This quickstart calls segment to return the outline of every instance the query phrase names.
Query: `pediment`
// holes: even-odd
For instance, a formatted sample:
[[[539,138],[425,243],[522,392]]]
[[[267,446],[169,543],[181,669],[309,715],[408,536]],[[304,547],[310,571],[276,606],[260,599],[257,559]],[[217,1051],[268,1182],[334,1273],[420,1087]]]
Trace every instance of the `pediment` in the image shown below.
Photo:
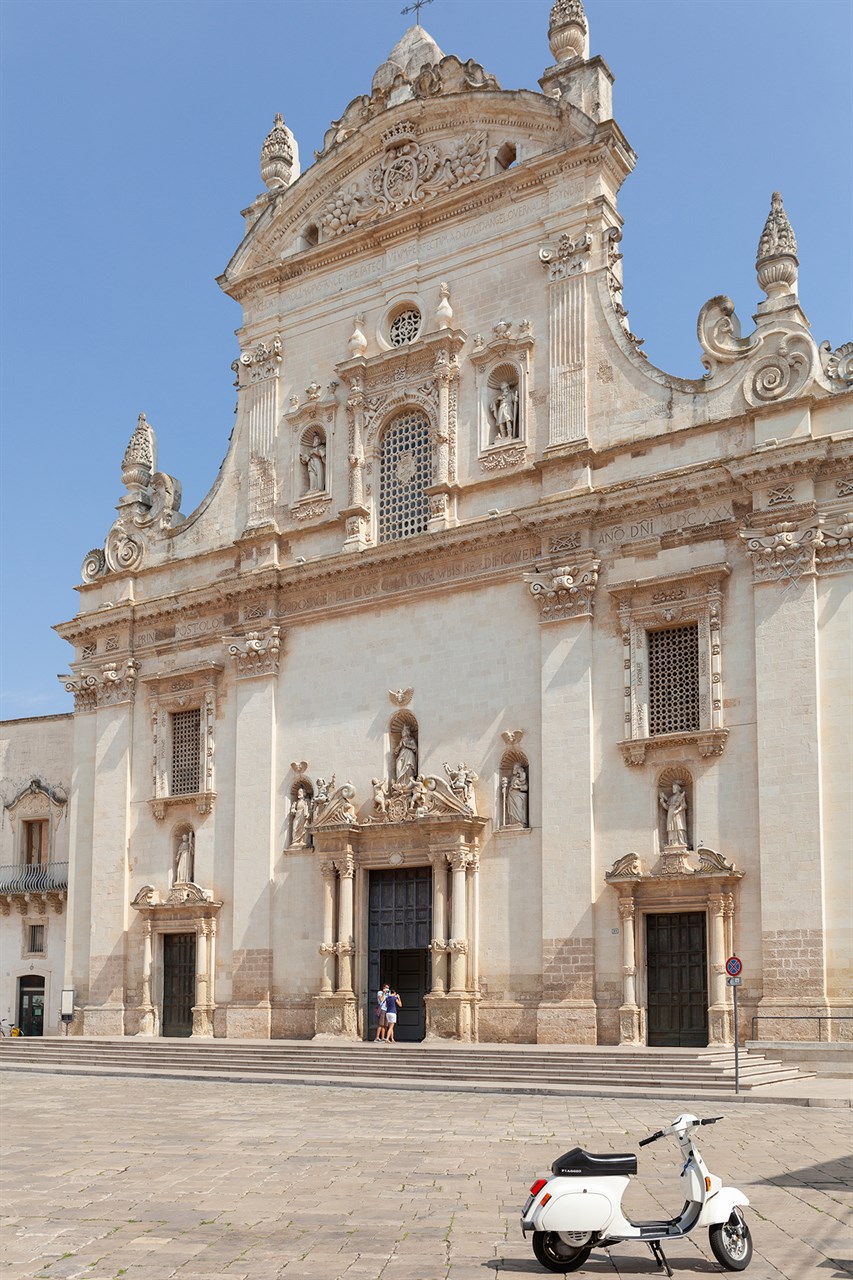
[[[502,148],[519,146],[525,161],[547,153],[562,152],[591,141],[597,126],[578,110],[528,91],[508,92],[484,89],[477,93],[459,93],[419,102],[407,102],[364,121],[359,128],[336,140],[294,184],[261,197],[247,214],[258,214],[219,282],[228,293],[260,273],[290,262],[296,275],[322,261],[324,253],[342,251],[354,233],[384,228],[396,217],[429,210],[462,195],[470,198],[483,184],[513,177],[503,169]]]

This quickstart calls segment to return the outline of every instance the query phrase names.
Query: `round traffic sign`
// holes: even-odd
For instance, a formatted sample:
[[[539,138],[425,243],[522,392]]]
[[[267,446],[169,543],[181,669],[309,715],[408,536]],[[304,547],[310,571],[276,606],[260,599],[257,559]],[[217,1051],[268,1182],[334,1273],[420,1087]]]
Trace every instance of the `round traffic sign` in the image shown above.
[[[732,956],[727,960],[725,968],[730,977],[736,977],[741,974],[742,968],[742,961],[736,956]]]

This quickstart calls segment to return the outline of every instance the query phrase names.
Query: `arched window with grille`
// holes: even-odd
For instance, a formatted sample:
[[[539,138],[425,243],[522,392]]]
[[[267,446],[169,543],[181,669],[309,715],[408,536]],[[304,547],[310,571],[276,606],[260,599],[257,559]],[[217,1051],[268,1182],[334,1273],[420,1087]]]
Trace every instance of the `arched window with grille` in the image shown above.
[[[394,418],[383,433],[380,448],[380,467],[378,539],[380,543],[413,536],[427,530],[430,515],[428,487],[432,482],[433,462],[429,423],[424,410],[411,406]]]

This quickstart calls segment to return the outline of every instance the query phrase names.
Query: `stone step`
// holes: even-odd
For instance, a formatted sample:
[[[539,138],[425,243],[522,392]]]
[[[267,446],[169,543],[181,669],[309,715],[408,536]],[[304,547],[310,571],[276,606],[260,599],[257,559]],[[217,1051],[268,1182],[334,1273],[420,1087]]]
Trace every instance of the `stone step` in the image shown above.
[[[734,1086],[734,1053],[708,1054],[659,1051],[623,1053],[579,1050],[539,1053],[536,1047],[514,1047],[511,1051],[471,1049],[446,1051],[425,1046],[316,1046],[311,1042],[276,1045],[216,1041],[48,1039],[28,1041],[18,1038],[2,1041],[0,1066],[82,1072],[126,1072],[178,1075],[182,1077],[322,1079],[332,1083],[386,1081],[481,1087],[554,1089],[607,1088],[686,1092],[731,1091]],[[805,1078],[795,1067],[742,1054],[740,1078],[741,1089]]]

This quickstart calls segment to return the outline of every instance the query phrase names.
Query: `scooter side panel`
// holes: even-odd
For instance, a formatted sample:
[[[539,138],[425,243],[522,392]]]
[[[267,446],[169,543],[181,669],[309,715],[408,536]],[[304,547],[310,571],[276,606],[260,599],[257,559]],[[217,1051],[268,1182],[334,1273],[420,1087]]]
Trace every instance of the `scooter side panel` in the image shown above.
[[[552,1179],[542,1194],[547,1190],[553,1197],[544,1208],[535,1209],[532,1215],[538,1230],[553,1231],[602,1231],[611,1225],[613,1219],[622,1220],[620,1209],[622,1197],[629,1181],[627,1177],[602,1177],[584,1181],[585,1185],[565,1179]]]
[[[742,1191],[736,1188],[724,1187],[705,1202],[697,1222],[697,1226],[709,1226],[725,1222],[730,1218],[733,1208],[747,1206],[751,1203]]]

